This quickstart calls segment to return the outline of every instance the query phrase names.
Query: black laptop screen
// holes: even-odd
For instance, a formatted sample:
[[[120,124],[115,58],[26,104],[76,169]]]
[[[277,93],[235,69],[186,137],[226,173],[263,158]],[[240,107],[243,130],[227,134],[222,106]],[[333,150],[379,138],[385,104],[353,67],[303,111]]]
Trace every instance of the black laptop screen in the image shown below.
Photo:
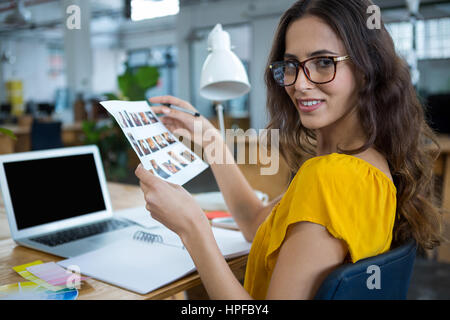
[[[101,211],[106,209],[93,154],[86,154],[51,158],[3,163],[18,230]]]

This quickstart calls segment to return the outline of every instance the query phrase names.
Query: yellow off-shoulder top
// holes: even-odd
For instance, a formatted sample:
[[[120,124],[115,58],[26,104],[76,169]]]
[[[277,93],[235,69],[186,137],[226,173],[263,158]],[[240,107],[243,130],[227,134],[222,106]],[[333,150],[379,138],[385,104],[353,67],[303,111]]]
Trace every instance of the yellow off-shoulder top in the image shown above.
[[[315,157],[305,161],[297,173],[284,196],[257,230],[248,258],[244,286],[248,293],[255,299],[265,299],[271,276],[277,261],[279,250],[285,238],[287,228],[292,224],[303,221],[307,221],[325,226],[331,235],[346,242],[348,246],[350,258],[353,263],[361,259],[377,255],[388,251],[391,245],[393,228],[396,212],[396,188],[394,184],[381,170],[362,159],[350,155],[333,153],[327,155]]]

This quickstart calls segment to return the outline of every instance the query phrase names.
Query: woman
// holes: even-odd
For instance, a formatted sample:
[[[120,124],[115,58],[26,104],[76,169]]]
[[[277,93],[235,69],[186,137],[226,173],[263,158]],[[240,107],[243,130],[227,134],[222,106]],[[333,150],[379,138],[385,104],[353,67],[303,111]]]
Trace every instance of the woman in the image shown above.
[[[152,216],[180,235],[196,266],[211,299],[311,299],[328,273],[340,265],[380,254],[413,237],[422,248],[432,248],[440,243],[439,213],[433,202],[432,168],[434,159],[426,149],[425,136],[434,140],[433,133],[424,121],[424,114],[411,83],[407,65],[396,55],[393,42],[385,28],[369,29],[366,24],[369,0],[303,0],[295,3],[282,17],[275,37],[265,78],[268,91],[269,129],[280,129],[280,150],[295,176],[285,194],[263,207],[236,165],[210,165],[229,208],[246,239],[253,242],[248,260],[244,286],[239,283],[230,270],[217,247],[205,216],[193,199],[183,188],[158,180],[141,167],[136,170]],[[172,131],[181,128],[193,133],[194,117],[163,107],[155,107],[153,111],[165,113],[164,122]],[[151,98],[152,103],[161,104],[168,103],[194,110],[190,103],[171,97]],[[200,118],[204,130],[214,130],[206,119]],[[303,150],[314,156],[301,165]],[[216,144],[221,134],[215,133]],[[224,152],[228,151],[222,141]]]

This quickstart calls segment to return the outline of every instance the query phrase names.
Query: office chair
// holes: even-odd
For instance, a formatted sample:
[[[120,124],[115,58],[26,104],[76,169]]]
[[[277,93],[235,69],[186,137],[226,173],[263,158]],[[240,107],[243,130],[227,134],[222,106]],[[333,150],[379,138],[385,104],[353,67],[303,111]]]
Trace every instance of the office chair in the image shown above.
[[[62,126],[61,122],[41,122],[34,120],[31,127],[31,150],[39,150],[56,148],[60,148],[64,146],[62,141],[61,134],[62,133],[61,126]]]
[[[417,246],[415,240],[411,240],[404,244],[383,254],[358,261],[353,264],[347,264],[338,268],[329,274],[320,287],[315,296],[314,300],[402,300],[406,299],[416,254]],[[379,277],[379,288],[374,286],[372,281],[376,275],[377,269]]]

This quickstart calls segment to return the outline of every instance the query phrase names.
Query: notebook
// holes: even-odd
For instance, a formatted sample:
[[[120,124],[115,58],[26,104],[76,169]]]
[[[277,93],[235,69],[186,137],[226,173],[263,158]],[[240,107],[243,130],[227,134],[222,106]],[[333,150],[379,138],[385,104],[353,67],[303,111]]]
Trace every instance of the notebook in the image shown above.
[[[80,269],[81,274],[139,293],[145,294],[159,288],[195,271],[195,265],[179,237],[164,226],[150,230],[138,230],[133,236],[126,240],[116,242],[106,247],[72,258],[57,263],[66,268],[72,265],[77,265]],[[244,238],[241,232],[216,228],[212,228],[218,246],[225,258],[230,258],[247,254],[252,246]]]
[[[235,230],[239,230],[239,228],[233,217],[216,217],[218,218],[213,218],[211,221],[211,225],[217,227]]]

